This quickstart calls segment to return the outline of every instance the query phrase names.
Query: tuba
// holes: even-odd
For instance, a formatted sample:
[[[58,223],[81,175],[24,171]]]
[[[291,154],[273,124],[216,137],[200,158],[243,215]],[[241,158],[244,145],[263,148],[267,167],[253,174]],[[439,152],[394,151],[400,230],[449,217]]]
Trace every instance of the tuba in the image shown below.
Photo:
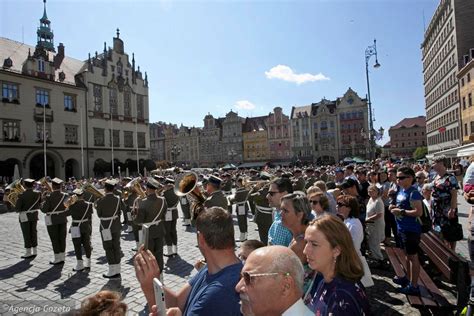
[[[133,178],[130,182],[125,185],[124,189],[125,189],[130,192],[133,191],[138,195],[138,197],[142,198],[146,197],[146,193],[141,186],[140,181],[140,177]]]
[[[68,199],[64,202],[64,205],[67,210],[70,206],[71,206],[75,204],[78,200],[78,196],[75,194],[73,195]]]
[[[82,190],[83,190],[90,193],[96,198],[98,199],[104,197],[105,195],[103,192],[95,188],[92,184],[89,183],[85,183],[82,188]]]
[[[18,199],[19,195],[25,191],[25,189],[21,184],[21,179],[18,179],[11,183],[7,188],[11,190],[6,199],[13,207],[15,207]]]
[[[192,203],[191,210],[191,220],[195,220],[200,213],[205,210],[204,203],[205,199],[203,195],[197,186],[198,182],[198,177],[196,173],[192,172],[189,172],[179,175],[175,182],[174,192],[178,197],[187,196]]]
[[[47,190],[45,191],[52,192],[52,188],[50,183],[47,181],[46,177],[44,177],[37,181]]]

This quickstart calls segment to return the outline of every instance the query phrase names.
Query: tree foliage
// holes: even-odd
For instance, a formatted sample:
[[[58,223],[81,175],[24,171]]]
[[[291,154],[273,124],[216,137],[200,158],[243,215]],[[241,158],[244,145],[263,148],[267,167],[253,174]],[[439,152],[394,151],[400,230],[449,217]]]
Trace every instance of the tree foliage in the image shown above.
[[[417,160],[425,158],[425,157],[428,152],[428,151],[427,147],[418,147],[415,151],[413,155],[413,158]]]

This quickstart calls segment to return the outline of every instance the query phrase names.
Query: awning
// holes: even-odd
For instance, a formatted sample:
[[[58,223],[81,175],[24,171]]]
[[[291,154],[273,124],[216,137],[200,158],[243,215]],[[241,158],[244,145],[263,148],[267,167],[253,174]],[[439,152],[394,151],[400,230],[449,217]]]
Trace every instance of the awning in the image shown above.
[[[266,162],[246,162],[248,163],[244,163],[238,166],[239,169],[250,168],[257,168],[264,167],[266,164]]]
[[[463,148],[458,151],[457,156],[458,157],[468,157],[472,155],[474,155],[474,144],[472,144],[468,146],[470,147]]]

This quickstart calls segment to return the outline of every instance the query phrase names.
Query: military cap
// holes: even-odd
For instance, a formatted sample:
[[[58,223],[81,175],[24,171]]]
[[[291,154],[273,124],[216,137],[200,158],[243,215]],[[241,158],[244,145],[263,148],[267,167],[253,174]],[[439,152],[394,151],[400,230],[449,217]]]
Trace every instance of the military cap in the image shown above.
[[[218,187],[221,185],[222,179],[216,176],[212,175],[210,177],[209,175],[208,182]]]
[[[59,185],[63,183],[63,180],[60,179],[56,177],[54,178],[50,181],[54,184]]]
[[[254,169],[250,169],[250,173],[259,173]]]
[[[79,196],[80,196],[85,192],[81,189],[79,188],[75,188],[77,189],[73,190],[73,194],[75,194]]]
[[[35,180],[30,178],[25,179],[23,180],[25,183],[32,184],[36,181]]]
[[[342,168],[336,168],[335,171],[335,173],[339,173],[337,172],[342,173],[344,172]]]
[[[295,169],[293,172],[293,174],[298,173],[302,173],[302,170],[300,169]]]
[[[158,181],[151,177],[148,177],[147,180],[146,186],[149,188],[153,189],[157,189],[160,188],[160,185]]]
[[[311,173],[315,171],[314,168],[310,167],[305,170],[307,173]]]
[[[270,180],[272,176],[267,172],[261,172],[260,175],[260,179],[263,180]]]
[[[117,182],[115,182],[117,181],[113,179],[109,179],[105,181],[105,184],[111,186],[115,186]]]
[[[122,179],[127,181],[131,181],[133,179],[130,177],[123,177]]]

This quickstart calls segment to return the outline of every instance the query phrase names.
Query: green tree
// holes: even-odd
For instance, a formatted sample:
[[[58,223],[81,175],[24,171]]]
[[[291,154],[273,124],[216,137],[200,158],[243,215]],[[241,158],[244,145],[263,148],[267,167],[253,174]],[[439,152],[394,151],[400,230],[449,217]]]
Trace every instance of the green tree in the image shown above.
[[[418,147],[415,151],[413,155],[414,159],[417,160],[425,158],[425,157],[428,152],[428,151],[427,147]]]

